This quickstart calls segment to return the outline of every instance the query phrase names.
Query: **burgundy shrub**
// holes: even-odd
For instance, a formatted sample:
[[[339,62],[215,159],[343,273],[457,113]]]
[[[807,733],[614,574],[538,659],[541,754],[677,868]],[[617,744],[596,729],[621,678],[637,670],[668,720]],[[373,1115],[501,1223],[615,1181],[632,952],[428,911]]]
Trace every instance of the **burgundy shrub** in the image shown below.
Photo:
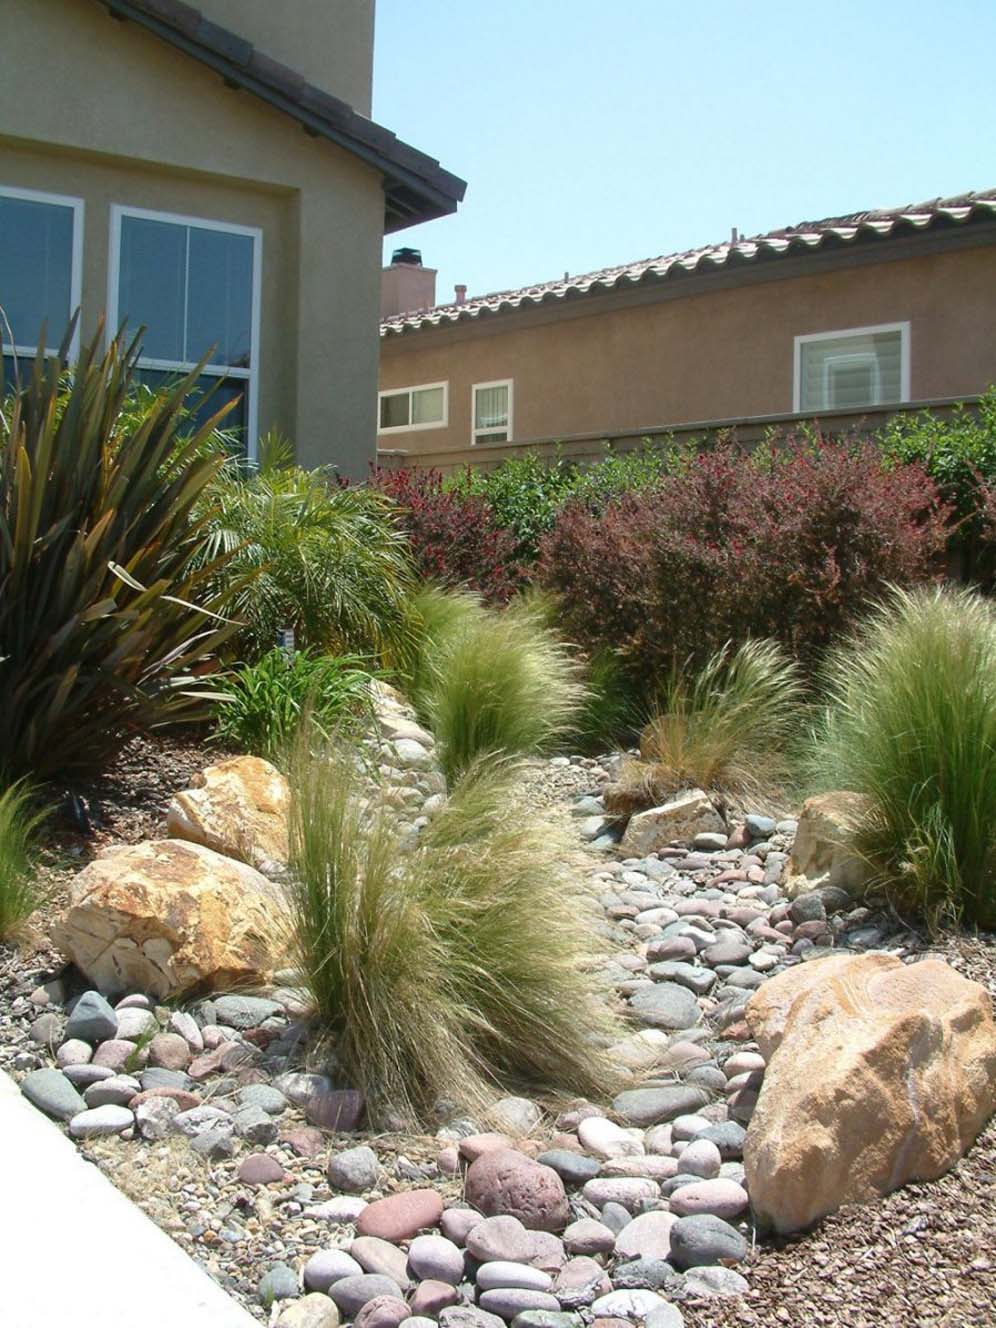
[[[408,535],[417,567],[423,577],[448,586],[467,586],[480,592],[486,602],[505,603],[525,581],[515,557],[515,539],[498,524],[490,504],[482,496],[444,490],[442,474],[436,470],[374,468],[370,483],[397,503],[402,523]]]
[[[697,456],[681,474],[668,477],[654,490],[624,496],[599,515],[573,505],[565,509],[541,547],[540,582],[561,594],[569,630],[586,645],[616,644],[626,649],[641,672],[656,672],[689,658],[702,659],[728,641],[768,635],[780,640],[804,661],[817,655],[887,583],[909,584],[933,576],[946,541],[946,512],[928,475],[918,466],[887,468],[873,444],[787,441],[773,454],[753,457],[729,442]]]

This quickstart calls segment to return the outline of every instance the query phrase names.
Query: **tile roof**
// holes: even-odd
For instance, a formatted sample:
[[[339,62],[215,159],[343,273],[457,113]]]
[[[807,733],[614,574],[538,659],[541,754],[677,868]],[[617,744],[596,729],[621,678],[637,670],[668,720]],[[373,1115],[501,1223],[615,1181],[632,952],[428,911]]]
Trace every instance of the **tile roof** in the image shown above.
[[[328,139],[381,171],[385,180],[386,210],[385,229],[390,232],[454,212],[465,194],[466,182],[447,171],[433,158],[398,139],[394,133],[355,111],[350,105],[305,80],[299,73],[266,55],[236,33],[209,20],[199,10],[181,0],[97,0],[116,18],[132,21],[219,73],[228,85],[249,91],[271,106],[297,120],[308,133]]]
[[[743,265],[907,234],[983,220],[996,220],[996,188],[902,207],[867,211],[789,226],[757,236],[738,239],[522,288],[467,299],[463,304],[448,304],[395,315],[381,322],[381,336],[399,335],[431,327],[438,327],[577,297],[591,296],[685,276],[738,268]]]

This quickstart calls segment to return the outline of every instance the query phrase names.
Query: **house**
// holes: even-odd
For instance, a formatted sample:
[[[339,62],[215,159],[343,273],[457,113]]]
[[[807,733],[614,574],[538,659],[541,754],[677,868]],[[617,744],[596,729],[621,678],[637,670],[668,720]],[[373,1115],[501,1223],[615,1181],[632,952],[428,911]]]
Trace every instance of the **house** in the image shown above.
[[[433,306],[434,276],[413,251],[399,250],[384,276],[378,449],[384,464],[418,463],[446,470],[469,463],[488,467],[523,449],[550,451],[558,439],[565,455],[583,459],[599,455],[607,438],[623,448],[664,432],[698,432],[736,424],[741,437],[759,436],[769,425],[819,417],[830,428],[877,421],[900,407],[974,398],[996,380],[996,189],[913,206],[829,218],[681,253],[468,300],[462,287],[453,303]]]
[[[374,452],[381,253],[383,235],[455,211],[465,183],[370,119],[375,0],[198,0],[198,9],[180,0],[2,0],[0,7],[0,303],[9,325],[3,332],[5,371],[36,354],[43,323],[49,345],[60,341],[72,310],[81,306],[81,336],[90,339],[106,311],[108,328],[146,326],[140,377],[152,384],[190,368],[211,350],[202,382],[214,390],[210,405],[236,400],[231,418],[252,457],[260,433],[277,426],[295,441],[302,464],[338,463],[347,473],[363,474]]]

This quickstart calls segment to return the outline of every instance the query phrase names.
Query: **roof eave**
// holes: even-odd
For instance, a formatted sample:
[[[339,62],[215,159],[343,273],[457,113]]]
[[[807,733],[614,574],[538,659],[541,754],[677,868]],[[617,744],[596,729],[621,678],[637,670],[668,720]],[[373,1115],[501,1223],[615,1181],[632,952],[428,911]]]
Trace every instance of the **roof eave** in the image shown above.
[[[101,0],[113,17],[134,23],[218,73],[228,87],[247,91],[275,109],[297,121],[308,134],[332,142],[380,172],[384,176],[385,205],[385,232],[390,233],[455,212],[466,191],[466,182],[440,167],[434,172],[437,178],[435,182],[358,137],[340,128],[260,79],[234,60],[205,46],[196,39],[128,0]],[[394,136],[373,122],[367,121],[373,136]],[[395,139],[403,155],[414,157],[423,155]]]

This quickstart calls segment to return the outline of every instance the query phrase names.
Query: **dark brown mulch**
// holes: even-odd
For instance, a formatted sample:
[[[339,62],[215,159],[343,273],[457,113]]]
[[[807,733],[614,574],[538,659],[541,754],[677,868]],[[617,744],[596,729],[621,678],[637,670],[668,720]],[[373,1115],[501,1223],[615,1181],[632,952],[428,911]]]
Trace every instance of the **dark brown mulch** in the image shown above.
[[[743,1299],[683,1305],[687,1328],[759,1328],[784,1323],[809,1328],[992,1328],[996,1323],[996,1117],[958,1165],[938,1181],[907,1186],[873,1205],[848,1207],[825,1219],[812,1233],[773,1245],[758,1244],[743,1269],[752,1289]],[[970,978],[984,984],[996,1000],[996,937],[948,932],[928,949]]]

